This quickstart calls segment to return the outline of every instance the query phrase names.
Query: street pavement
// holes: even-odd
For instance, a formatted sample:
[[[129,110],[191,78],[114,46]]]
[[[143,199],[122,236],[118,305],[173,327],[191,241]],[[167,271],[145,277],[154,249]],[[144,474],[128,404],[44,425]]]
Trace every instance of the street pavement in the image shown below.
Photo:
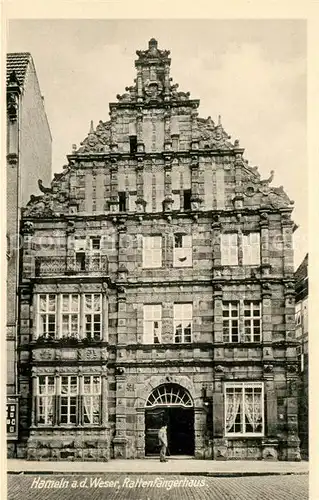
[[[8,474],[7,479],[8,493],[7,500],[64,500],[69,499],[83,500],[89,498],[93,500],[180,500],[306,500],[308,496],[308,474],[286,474],[267,476],[266,475],[241,477],[209,477],[190,475],[185,476],[175,475],[159,475],[115,474],[107,473],[82,475],[84,474],[25,474]]]

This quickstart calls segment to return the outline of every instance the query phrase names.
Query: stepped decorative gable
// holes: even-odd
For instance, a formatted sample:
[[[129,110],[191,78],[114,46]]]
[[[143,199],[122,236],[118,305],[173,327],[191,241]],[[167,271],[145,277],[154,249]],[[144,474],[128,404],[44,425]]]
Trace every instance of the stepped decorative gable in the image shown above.
[[[137,52],[138,58],[135,62],[137,76],[133,86],[127,87],[125,93],[117,96],[117,103],[110,103],[110,121],[100,121],[96,127],[91,123],[88,135],[81,143],[78,149],[74,144],[72,154],[68,156],[69,163],[62,174],[56,174],[49,189],[44,190],[44,197],[31,197],[25,212],[25,216],[48,217],[82,212],[79,202],[86,194],[76,194],[75,189],[80,177],[85,175],[88,169],[97,169],[107,177],[122,161],[129,162],[130,168],[134,172],[134,159],[140,165],[149,161],[150,156],[170,154],[174,160],[172,165],[187,162],[184,157],[190,152],[194,161],[200,163],[199,182],[204,180],[200,177],[205,169],[205,163],[209,157],[224,165],[225,170],[232,171],[237,178],[227,190],[233,190],[233,196],[228,196],[224,209],[233,209],[236,200],[238,208],[248,208],[252,209],[262,207],[266,209],[291,208],[292,202],[281,187],[275,188],[270,186],[273,176],[266,180],[262,180],[256,167],[250,167],[247,161],[243,159],[243,151],[237,139],[232,143],[221,122],[221,116],[215,123],[210,116],[206,119],[198,117],[199,100],[191,100],[189,92],[178,91],[178,84],[174,84],[170,75],[170,51],[160,50],[155,39],[151,39],[147,50]],[[110,193],[106,193],[104,206],[102,212],[106,214],[113,208],[116,212],[115,202]],[[135,150],[130,149],[130,137],[136,138]],[[141,194],[140,212],[145,204]],[[196,205],[200,210],[205,210],[200,201]]]

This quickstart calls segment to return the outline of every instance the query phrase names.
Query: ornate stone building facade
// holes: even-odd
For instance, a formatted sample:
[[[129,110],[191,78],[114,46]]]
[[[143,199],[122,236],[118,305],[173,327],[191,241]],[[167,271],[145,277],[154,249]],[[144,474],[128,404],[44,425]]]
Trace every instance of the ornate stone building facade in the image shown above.
[[[20,292],[20,391],[24,395],[21,419],[19,455],[34,459],[106,460],[110,458],[140,458],[157,453],[157,432],[163,421],[168,424],[170,454],[217,459],[300,459],[297,414],[297,384],[298,378],[294,318],[294,279],[292,237],[295,225],[291,219],[292,203],[282,189],[269,186],[273,177],[262,181],[256,167],[250,167],[237,140],[232,142],[220,122],[198,116],[199,103],[171,82],[169,52],[158,48],[157,40],[151,39],[147,50],[137,52],[135,81],[110,107],[110,120],[91,127],[88,136],[68,157],[68,163],[39,197],[31,199],[24,213],[22,233],[25,239]]]

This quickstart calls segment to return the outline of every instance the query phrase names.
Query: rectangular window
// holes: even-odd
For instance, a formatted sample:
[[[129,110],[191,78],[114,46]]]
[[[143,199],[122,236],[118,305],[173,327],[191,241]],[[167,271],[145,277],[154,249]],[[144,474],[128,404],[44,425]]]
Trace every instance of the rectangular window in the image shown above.
[[[83,377],[82,400],[82,408],[83,424],[86,425],[88,424],[93,425],[100,423],[101,411],[101,378],[98,376],[85,376]]]
[[[162,319],[162,304],[150,304],[148,305],[144,305],[144,344],[152,344],[161,343]]]
[[[126,212],[127,208],[127,196],[126,192],[120,192],[118,193],[119,201],[119,211],[122,212]]]
[[[256,232],[252,232],[243,236],[243,265],[260,265],[260,234]]]
[[[78,378],[75,376],[62,376],[60,380],[60,424],[77,424],[77,414],[78,388]]]
[[[37,422],[38,424],[49,425],[53,425],[54,407],[54,398],[56,393],[55,378],[54,376],[39,376],[37,382],[37,409],[36,407]]]
[[[225,436],[262,436],[264,432],[264,420],[263,383],[235,382],[237,383],[225,383]]]
[[[192,336],[193,308],[192,303],[181,303],[177,304],[174,304],[174,343],[190,343],[192,340]]]
[[[101,377],[93,375],[84,375],[81,380],[75,375],[55,377],[51,375],[47,376],[40,375],[37,379],[36,390],[36,425],[99,425],[101,422]]]
[[[261,342],[261,303],[257,301],[244,301],[244,342]]]
[[[100,340],[101,338],[102,300],[101,294],[85,294],[84,301],[85,330],[86,337],[92,339],[96,340]]]
[[[87,249],[87,245],[86,238],[76,238],[74,241],[74,246],[75,252],[85,252]]]
[[[238,265],[238,238],[236,233],[221,233],[221,264],[226,266],[227,265]]]
[[[144,236],[143,239],[143,268],[160,268],[162,265],[162,236]]]
[[[192,235],[174,234],[174,244],[173,263],[174,267],[187,267],[192,266]]]
[[[90,251],[93,252],[99,252],[101,249],[101,238],[99,237],[91,237],[90,240]]]
[[[130,153],[134,154],[135,153],[137,152],[137,136],[135,135],[133,135],[129,137],[130,145]]]
[[[296,302],[295,311],[295,322],[297,327],[301,326],[302,322],[301,304],[301,302],[297,303]]]
[[[40,294],[39,297],[39,334],[48,337],[54,338],[56,334],[56,295],[52,294]]]
[[[132,212],[136,212],[136,207],[137,195],[132,193],[130,193],[129,196],[129,211]]]
[[[189,189],[187,189],[183,191],[183,209],[186,210],[191,210],[191,190]]]
[[[172,195],[173,203],[173,210],[180,210],[181,208],[181,199],[180,192],[179,192],[174,193],[173,191]]]
[[[85,271],[86,265],[85,257],[85,253],[83,252],[77,252],[76,255],[76,270],[79,271]]]
[[[239,302],[223,302],[223,338],[224,342],[239,342]]]
[[[79,305],[80,303],[78,294],[62,294],[62,319],[61,323],[62,329],[62,337],[77,337],[79,332]]]

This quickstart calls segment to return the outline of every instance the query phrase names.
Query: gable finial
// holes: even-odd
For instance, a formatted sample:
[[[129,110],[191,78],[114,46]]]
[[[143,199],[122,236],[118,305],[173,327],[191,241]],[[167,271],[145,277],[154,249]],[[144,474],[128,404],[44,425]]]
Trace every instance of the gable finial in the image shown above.
[[[89,134],[93,134],[94,132],[93,120],[91,120]]]

